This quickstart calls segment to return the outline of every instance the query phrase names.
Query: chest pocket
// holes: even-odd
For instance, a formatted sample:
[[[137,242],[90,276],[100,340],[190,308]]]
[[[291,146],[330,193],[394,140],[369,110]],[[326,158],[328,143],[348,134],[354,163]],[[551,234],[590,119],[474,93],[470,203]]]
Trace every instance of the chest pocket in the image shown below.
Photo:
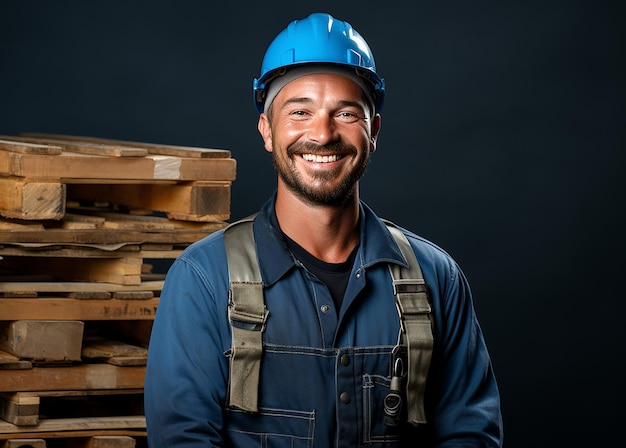
[[[232,330],[232,348],[229,360],[229,375],[228,408],[255,413],[259,412],[258,397],[261,357],[263,349],[262,338],[268,314],[264,301],[263,289],[253,232],[254,215],[232,224],[223,232],[230,277],[229,318]],[[396,243],[407,261],[408,268],[390,262],[389,267],[391,273],[401,329],[399,344],[407,347],[407,368],[403,383],[403,392],[406,397],[408,423],[415,425],[426,423],[424,407],[424,392],[433,349],[433,340],[431,310],[425,282],[418,262],[407,238],[396,226],[389,222],[385,222]]]

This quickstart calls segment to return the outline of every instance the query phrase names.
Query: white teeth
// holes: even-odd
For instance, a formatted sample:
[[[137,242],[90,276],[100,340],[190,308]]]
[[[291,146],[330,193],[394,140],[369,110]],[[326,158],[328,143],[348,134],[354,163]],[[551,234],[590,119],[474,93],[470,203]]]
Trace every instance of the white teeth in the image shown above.
[[[302,157],[306,160],[312,162],[322,163],[333,162],[338,161],[340,157],[337,155],[323,156],[311,154],[303,154]]]

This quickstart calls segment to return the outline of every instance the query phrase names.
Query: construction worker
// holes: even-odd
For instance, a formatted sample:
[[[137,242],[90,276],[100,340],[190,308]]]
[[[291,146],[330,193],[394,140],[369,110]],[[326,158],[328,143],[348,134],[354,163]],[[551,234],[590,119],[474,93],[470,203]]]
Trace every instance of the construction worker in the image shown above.
[[[258,129],[278,171],[277,191],[255,215],[192,245],[173,263],[167,275],[151,337],[145,385],[145,410],[150,448],[227,446],[240,447],[500,447],[502,442],[500,399],[490,359],[473,307],[469,284],[452,257],[430,242],[379,218],[359,197],[359,182],[377,145],[385,89],[384,80],[378,75],[370,48],[360,34],[347,23],[318,12],[288,25],[269,45],[259,75],[253,84],[254,103],[259,113]]]

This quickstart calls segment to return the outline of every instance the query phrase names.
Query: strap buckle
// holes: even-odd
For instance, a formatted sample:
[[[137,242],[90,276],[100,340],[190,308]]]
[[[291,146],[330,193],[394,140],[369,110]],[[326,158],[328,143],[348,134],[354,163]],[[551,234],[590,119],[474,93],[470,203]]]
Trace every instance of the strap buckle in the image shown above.
[[[266,327],[267,320],[269,313],[263,302],[259,303],[254,300],[247,300],[260,290],[262,284],[254,282],[238,283],[232,282],[231,287],[229,301],[228,312],[229,320],[233,326],[246,330],[263,332]],[[233,295],[238,297],[237,301],[232,300]]]

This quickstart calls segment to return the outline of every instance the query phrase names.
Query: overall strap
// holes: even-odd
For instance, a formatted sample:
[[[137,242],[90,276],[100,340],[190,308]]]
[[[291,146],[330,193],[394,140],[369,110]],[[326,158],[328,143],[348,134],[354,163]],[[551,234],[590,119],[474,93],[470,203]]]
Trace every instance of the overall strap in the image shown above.
[[[426,423],[424,404],[424,395],[427,377],[431,361],[434,341],[431,323],[431,308],[428,298],[427,289],[422,272],[413,250],[405,235],[391,223],[386,222],[387,226],[407,261],[409,266],[405,268],[396,264],[388,264],[391,272],[401,328],[400,343],[407,347],[408,369],[406,389],[408,422],[414,425]]]
[[[228,314],[232,332],[232,349],[229,363],[230,377],[228,406],[250,412],[258,412],[258,397],[260,368],[262,352],[262,334],[265,329],[268,313],[264,301],[263,288],[253,235],[252,224],[253,216],[232,224],[224,230],[224,236],[230,279],[229,303]]]
[[[265,329],[268,313],[264,302],[263,287],[256,252],[252,227],[253,216],[232,224],[224,230],[224,236],[230,279],[229,305],[228,314],[232,331],[232,348],[230,360],[230,381],[228,406],[251,412],[258,412],[258,398],[260,367],[262,352],[262,334]],[[400,343],[407,347],[408,369],[406,391],[409,424],[426,423],[424,408],[424,392],[433,349],[433,336],[430,317],[431,309],[423,276],[415,255],[405,235],[391,223],[386,224],[410,267],[406,268],[389,263],[401,326]]]

